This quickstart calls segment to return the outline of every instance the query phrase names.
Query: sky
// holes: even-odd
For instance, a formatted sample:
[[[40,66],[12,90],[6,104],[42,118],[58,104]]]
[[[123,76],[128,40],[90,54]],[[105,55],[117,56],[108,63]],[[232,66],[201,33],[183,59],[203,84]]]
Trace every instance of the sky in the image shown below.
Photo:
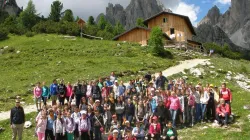
[[[212,8],[215,5],[217,5],[222,13],[226,12],[226,10],[230,7],[231,3],[231,0],[161,0],[165,7],[170,9],[175,13],[185,15],[189,17],[194,26],[196,26],[199,21],[207,14],[208,10]],[[74,16],[78,16],[84,19],[85,20],[87,20],[89,16],[93,16],[95,17],[99,15],[101,13],[105,13],[105,10],[109,2],[110,3],[116,4],[120,4],[125,8],[130,2],[130,0],[60,0],[63,4],[64,10],[66,9],[70,9],[74,12]],[[49,15],[50,11],[50,7],[51,3],[56,0],[32,0],[36,7],[37,13],[40,13],[40,15],[44,15],[46,17]],[[29,0],[16,0],[17,4],[25,9]]]

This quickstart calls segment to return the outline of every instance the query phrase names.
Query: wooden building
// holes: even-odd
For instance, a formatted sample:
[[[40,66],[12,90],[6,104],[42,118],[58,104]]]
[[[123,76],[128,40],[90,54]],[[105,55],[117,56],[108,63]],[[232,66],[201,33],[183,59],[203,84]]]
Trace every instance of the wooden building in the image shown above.
[[[135,27],[115,37],[114,40],[123,41],[135,42],[136,44],[136,42],[142,45],[146,45],[148,44],[148,40],[150,35],[151,29],[142,27]],[[170,40],[170,39],[167,34],[163,33],[164,39],[165,40]]]
[[[136,27],[129,30],[115,37],[114,40],[122,41],[135,42],[146,46],[149,39],[150,32],[152,28],[157,26],[161,28],[164,35],[166,41],[187,43],[189,39],[189,43],[190,45],[190,41],[194,35],[196,35],[195,31],[189,18],[189,17],[182,15],[177,14],[167,11],[163,11],[145,20],[144,23],[147,27],[147,28],[140,27]],[[193,43],[194,46],[198,44],[199,43]],[[192,41],[191,43],[195,42],[196,41]]]

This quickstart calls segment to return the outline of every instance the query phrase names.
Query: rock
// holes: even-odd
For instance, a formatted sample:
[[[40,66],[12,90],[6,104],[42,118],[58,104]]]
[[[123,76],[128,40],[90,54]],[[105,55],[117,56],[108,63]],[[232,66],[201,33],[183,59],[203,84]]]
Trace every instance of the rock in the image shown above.
[[[232,75],[232,72],[230,71],[228,71],[227,75]]]
[[[211,127],[216,128],[214,127],[218,127],[221,126],[217,123],[212,123]]]
[[[113,25],[117,24],[116,23],[116,22],[120,22],[126,29],[129,29],[135,26],[136,22],[137,19],[140,18],[146,19],[164,10],[164,7],[159,0],[131,0],[129,5],[124,9],[120,4],[116,4],[114,5],[110,3],[109,3],[107,8],[106,6],[106,15],[102,13],[97,16],[96,20],[97,24],[99,20],[102,15],[104,16],[107,21],[108,21]]]
[[[244,105],[243,108],[244,109],[246,110],[250,110],[250,105]]]
[[[209,66],[209,68],[214,69],[216,67],[212,66]]]
[[[225,78],[231,81],[232,79],[232,77],[228,75],[225,77]]]
[[[205,126],[201,129],[207,129],[209,127]]]
[[[31,127],[32,126],[32,122],[30,121],[26,121],[24,124],[24,128],[26,128],[26,129]]]
[[[214,71],[210,71],[211,74],[217,73]]]
[[[197,77],[203,76],[201,75],[204,73],[204,69],[200,68],[191,68],[190,71],[190,73]]]
[[[19,51],[15,52],[18,54],[21,52]]]
[[[7,49],[9,47],[7,46],[6,46],[2,49]]]
[[[19,102],[23,105],[26,103],[24,102]]]
[[[242,74],[239,74],[235,76],[234,79],[240,81],[244,80],[245,78],[246,77]]]
[[[6,12],[10,15],[12,15],[17,16],[22,10],[23,9],[19,8],[16,2],[16,0],[8,0],[8,2],[7,0],[5,4],[4,1],[1,1],[0,4],[0,10],[2,10]]]
[[[118,47],[121,46],[119,43],[117,45]]]
[[[250,51],[247,52],[243,50],[249,50],[250,48],[250,19],[249,21],[250,15],[250,1],[248,0],[231,0],[231,7],[222,15],[221,16],[220,12],[217,7],[213,7],[208,13],[201,21],[202,22],[198,23],[198,28],[201,26],[206,25],[212,26],[214,25],[221,29],[225,33],[227,37],[224,41],[228,42],[229,40],[227,39],[230,39],[230,47],[232,48],[237,47],[234,49],[240,50],[244,53],[246,54]],[[218,44],[219,44],[223,42],[223,40],[221,40],[219,36],[216,37],[212,39],[217,41],[218,42],[214,41]],[[206,39],[204,38],[199,38],[202,39]]]
[[[186,80],[188,79],[188,76],[182,76],[183,79]]]

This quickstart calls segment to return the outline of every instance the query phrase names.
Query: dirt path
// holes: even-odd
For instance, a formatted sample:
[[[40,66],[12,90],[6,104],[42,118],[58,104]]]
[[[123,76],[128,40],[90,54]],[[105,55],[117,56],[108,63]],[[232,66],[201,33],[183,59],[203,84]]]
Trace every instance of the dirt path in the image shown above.
[[[203,64],[209,61],[208,59],[191,59],[193,60],[189,60],[183,61],[178,65],[171,67],[163,71],[162,70],[163,75],[167,77],[181,72],[185,70],[185,69],[189,69],[194,67],[200,64]],[[30,105],[28,106],[24,106],[24,110],[25,114],[32,113],[30,112],[35,112],[36,110],[36,106],[34,105]],[[10,111],[5,111],[7,112],[1,112],[0,115],[0,121],[4,120],[9,119],[10,115]],[[51,102],[48,102],[48,104],[51,104]],[[158,74],[159,73],[155,74],[157,76]]]

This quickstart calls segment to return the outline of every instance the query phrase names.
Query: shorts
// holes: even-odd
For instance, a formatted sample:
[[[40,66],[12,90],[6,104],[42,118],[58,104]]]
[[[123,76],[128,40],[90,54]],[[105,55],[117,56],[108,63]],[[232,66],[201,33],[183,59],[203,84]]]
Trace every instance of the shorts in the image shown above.
[[[53,101],[57,100],[58,96],[56,95],[51,95],[51,99],[52,101],[55,100]]]
[[[34,99],[35,103],[41,103],[42,98],[41,97],[37,98],[35,97]]]

